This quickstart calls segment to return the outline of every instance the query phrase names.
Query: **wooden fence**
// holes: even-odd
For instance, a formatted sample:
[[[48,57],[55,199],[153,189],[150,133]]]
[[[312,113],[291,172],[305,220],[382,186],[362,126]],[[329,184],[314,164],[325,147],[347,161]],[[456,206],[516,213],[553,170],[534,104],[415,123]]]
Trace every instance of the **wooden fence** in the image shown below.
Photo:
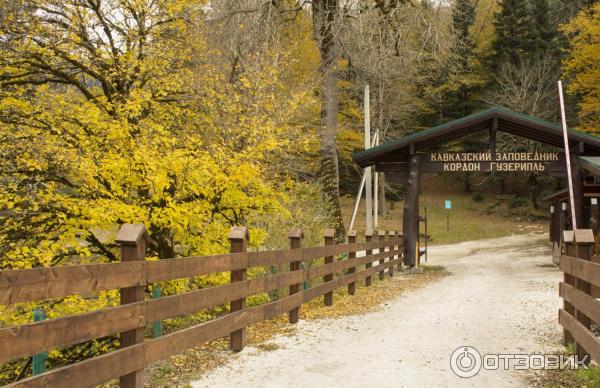
[[[386,271],[392,277],[395,267],[402,267],[402,237],[394,232],[379,232],[375,238],[368,233],[365,243],[356,243],[356,232],[348,233],[348,244],[335,244],[332,229],[324,232],[325,246],[302,248],[303,233],[295,229],[289,233],[290,250],[247,252],[247,229],[235,226],[230,233],[231,253],[218,255],[151,261],[144,261],[147,238],[144,226],[126,224],[120,230],[116,239],[121,247],[121,263],[93,264],[6,271],[0,272],[0,303],[5,304],[65,297],[69,295],[94,293],[105,290],[120,289],[121,305],[97,311],[0,329],[0,363],[120,333],[121,349],[24,379],[9,385],[15,387],[94,386],[119,377],[121,387],[142,387],[144,367],[197,345],[229,335],[231,350],[241,350],[245,344],[245,327],[287,312],[291,323],[298,322],[300,305],[324,294],[325,305],[333,305],[333,290],[347,286],[349,294],[355,294],[355,282],[364,281],[369,286],[375,273],[383,280]],[[155,299],[146,299],[145,286],[156,282],[197,276],[230,271],[232,282],[223,285]],[[146,325],[169,318],[189,314],[230,303],[230,313],[208,321],[153,339],[143,338]],[[246,308],[246,296],[271,292],[285,287],[289,289],[288,295],[273,302]],[[289,271],[247,279],[246,272],[249,267],[289,265]],[[301,291],[301,283],[321,278],[323,283]],[[323,263],[303,270],[301,262],[324,258]],[[340,261],[339,256],[346,254],[347,258]],[[366,256],[356,257],[363,250]]]
[[[564,303],[563,309],[559,310],[559,321],[563,328],[563,341],[565,345],[574,344],[575,352],[580,356],[589,355],[595,362],[600,362],[600,338],[591,331],[592,325],[600,325],[600,301],[595,298],[600,298],[600,257],[594,255],[595,249],[594,235],[591,229],[583,229],[564,232],[565,254],[560,257],[560,270],[564,272],[564,281],[559,284],[559,291]]]

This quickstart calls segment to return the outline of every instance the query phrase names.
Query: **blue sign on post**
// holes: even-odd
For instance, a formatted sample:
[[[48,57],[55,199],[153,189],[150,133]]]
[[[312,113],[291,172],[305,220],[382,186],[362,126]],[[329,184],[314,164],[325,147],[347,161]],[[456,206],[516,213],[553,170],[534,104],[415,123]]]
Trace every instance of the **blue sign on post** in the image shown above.
[[[452,209],[452,204],[451,200],[445,200],[445,208],[447,212],[447,232],[449,232],[449,210]]]

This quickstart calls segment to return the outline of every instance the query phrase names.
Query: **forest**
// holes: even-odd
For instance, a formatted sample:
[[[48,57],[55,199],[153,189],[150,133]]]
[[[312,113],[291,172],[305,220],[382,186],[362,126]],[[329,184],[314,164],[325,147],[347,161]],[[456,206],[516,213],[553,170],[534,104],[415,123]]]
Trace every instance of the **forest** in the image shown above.
[[[122,223],[145,223],[151,240],[147,260],[153,260],[228,252],[228,230],[237,224],[249,227],[251,249],[277,249],[288,243],[282,231],[302,226],[307,246],[321,243],[323,228],[335,227],[338,239],[345,237],[349,221],[342,216],[341,198],[354,197],[363,172],[352,162],[351,154],[364,148],[363,122],[364,86],[370,85],[371,127],[379,132],[380,142],[401,137],[496,105],[552,122],[560,121],[555,81],[564,80],[569,127],[600,136],[600,1],[585,0],[0,0],[0,271],[85,263],[105,263],[119,261],[115,236]],[[49,318],[119,305],[117,289],[91,297],[74,296],[43,303]],[[54,366],[114,349],[116,339],[109,338],[49,353]],[[224,274],[165,282],[161,286],[166,295],[223,283],[229,278]],[[0,307],[0,327],[30,321],[34,302]],[[389,203],[402,198],[402,187],[387,184],[381,174],[379,212],[384,214]],[[24,366],[22,361],[1,366],[0,379],[12,382]],[[501,141],[505,151],[520,151],[530,146],[508,136]],[[529,175],[532,202],[537,206],[541,177]],[[503,186],[502,174],[493,178],[496,185]],[[470,175],[461,176],[468,191]]]

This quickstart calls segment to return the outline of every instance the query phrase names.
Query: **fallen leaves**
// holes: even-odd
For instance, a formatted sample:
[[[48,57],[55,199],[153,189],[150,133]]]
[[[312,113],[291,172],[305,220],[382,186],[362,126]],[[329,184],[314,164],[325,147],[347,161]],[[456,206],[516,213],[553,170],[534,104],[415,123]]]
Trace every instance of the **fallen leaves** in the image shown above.
[[[362,314],[382,308],[385,302],[449,275],[442,267],[425,267],[423,274],[413,274],[395,273],[394,277],[379,281],[377,276],[373,276],[373,284],[369,287],[365,287],[363,281],[357,284],[355,296],[348,295],[346,288],[341,288],[334,292],[334,304],[330,308],[323,305],[323,296],[313,300],[301,307],[301,319],[312,320]],[[200,379],[202,375],[228,362],[236,354],[229,351],[228,338],[226,337],[190,349],[185,352],[153,365],[146,369],[146,386],[159,387],[188,386],[188,382],[195,379]],[[275,318],[248,327],[246,331],[247,341],[247,347],[253,347],[261,351],[272,351],[278,349],[278,345],[267,341],[279,335],[293,336],[296,331],[296,326],[288,323],[287,315],[282,315]]]

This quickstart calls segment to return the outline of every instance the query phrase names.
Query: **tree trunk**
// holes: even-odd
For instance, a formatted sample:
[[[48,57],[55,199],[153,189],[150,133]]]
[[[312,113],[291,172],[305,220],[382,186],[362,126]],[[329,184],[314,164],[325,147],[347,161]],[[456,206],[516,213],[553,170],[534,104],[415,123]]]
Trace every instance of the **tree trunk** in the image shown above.
[[[313,24],[315,37],[319,48],[321,60],[322,89],[321,94],[320,160],[319,176],[323,194],[323,198],[329,210],[332,221],[335,225],[337,238],[344,238],[345,232],[341,211],[339,188],[339,169],[336,142],[337,129],[338,95],[337,84],[338,72],[337,68],[338,56],[335,35],[336,16],[338,9],[338,0],[314,0],[313,5]]]
[[[538,200],[539,192],[539,188],[538,181],[536,175],[532,174],[529,176],[530,190],[530,198],[532,205],[534,209],[538,209],[539,207]]]

